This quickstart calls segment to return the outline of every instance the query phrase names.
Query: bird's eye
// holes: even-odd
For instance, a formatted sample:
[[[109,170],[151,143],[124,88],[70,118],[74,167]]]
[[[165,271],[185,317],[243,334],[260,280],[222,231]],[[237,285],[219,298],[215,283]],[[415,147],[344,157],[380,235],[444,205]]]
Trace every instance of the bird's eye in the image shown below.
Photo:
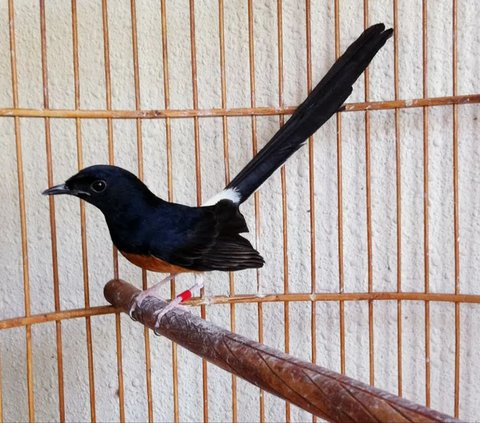
[[[103,192],[106,188],[106,182],[103,180],[97,180],[91,184],[91,188],[94,192],[99,193]]]

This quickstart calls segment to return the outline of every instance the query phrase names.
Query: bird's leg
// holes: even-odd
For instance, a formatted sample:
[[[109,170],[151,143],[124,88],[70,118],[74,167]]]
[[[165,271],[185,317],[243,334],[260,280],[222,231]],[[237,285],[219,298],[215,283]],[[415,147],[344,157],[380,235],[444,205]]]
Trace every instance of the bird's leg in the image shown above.
[[[129,315],[133,320],[133,313],[136,308],[140,307],[145,298],[152,296],[160,299],[159,292],[161,288],[167,283],[173,279],[178,273],[172,273],[157,283],[153,285],[149,288],[140,292],[135,298],[129,311]]]
[[[155,313],[156,317],[156,326],[157,328],[162,317],[167,313],[173,309],[177,307],[183,302],[188,300],[195,295],[199,294],[200,290],[204,287],[203,276],[195,273],[195,284],[190,288],[177,295],[175,298],[170,301],[170,303],[161,310]]]

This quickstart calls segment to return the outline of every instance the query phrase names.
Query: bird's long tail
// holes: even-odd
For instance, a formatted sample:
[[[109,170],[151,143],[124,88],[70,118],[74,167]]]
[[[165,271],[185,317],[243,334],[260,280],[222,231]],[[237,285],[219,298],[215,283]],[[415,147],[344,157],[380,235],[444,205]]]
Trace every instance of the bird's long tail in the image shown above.
[[[233,194],[232,198],[235,203],[242,203],[261,186],[264,181],[304,144],[306,140],[320,128],[332,115],[336,113],[352,92],[352,86],[369,64],[373,58],[391,36],[393,32],[392,28],[387,30],[383,24],[377,24],[366,29],[363,33],[345,52],[335,63],[302,104],[295,111],[289,120],[227,186],[224,190]]]

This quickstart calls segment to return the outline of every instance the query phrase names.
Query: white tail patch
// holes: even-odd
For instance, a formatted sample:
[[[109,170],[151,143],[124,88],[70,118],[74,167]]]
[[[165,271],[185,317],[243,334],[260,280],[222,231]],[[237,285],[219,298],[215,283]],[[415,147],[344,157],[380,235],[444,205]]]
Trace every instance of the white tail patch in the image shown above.
[[[224,190],[214,196],[202,204],[202,206],[210,206],[214,205],[220,201],[226,199],[231,201],[236,204],[240,202],[241,196],[239,192],[236,188],[230,188],[225,190]]]

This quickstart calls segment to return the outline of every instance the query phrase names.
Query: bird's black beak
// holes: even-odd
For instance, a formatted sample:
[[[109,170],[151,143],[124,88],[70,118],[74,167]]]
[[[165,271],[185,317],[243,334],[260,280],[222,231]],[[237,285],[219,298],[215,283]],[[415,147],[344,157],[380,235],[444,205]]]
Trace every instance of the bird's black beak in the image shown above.
[[[42,192],[43,195],[49,195],[68,194],[75,194],[65,185],[67,184],[60,184],[55,186],[54,186]]]

